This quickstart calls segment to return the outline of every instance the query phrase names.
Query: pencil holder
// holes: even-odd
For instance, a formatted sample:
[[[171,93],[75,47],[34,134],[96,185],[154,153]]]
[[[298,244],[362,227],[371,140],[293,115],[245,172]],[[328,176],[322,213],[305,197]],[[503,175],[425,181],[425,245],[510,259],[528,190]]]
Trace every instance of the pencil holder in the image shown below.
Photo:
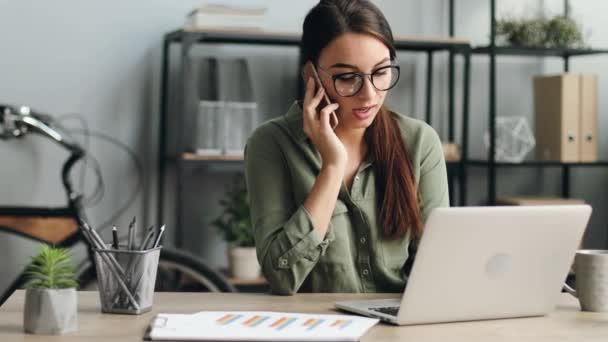
[[[96,267],[102,313],[140,314],[152,310],[155,285],[161,246],[152,249],[139,251],[138,250],[94,249],[94,256]]]

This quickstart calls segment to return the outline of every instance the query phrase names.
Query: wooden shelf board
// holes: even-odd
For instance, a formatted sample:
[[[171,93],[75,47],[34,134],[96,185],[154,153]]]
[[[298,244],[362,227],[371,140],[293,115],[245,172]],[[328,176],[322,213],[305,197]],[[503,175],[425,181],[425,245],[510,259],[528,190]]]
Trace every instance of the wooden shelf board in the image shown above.
[[[571,162],[549,161],[542,161],[534,160],[532,161],[524,161],[520,163],[496,162],[495,163],[496,166],[505,167],[558,167],[562,166],[583,167],[599,167],[608,166],[608,161],[582,162]],[[465,163],[470,165],[477,166],[488,166],[489,162],[486,160],[470,160]]]
[[[179,42],[186,36],[188,36],[202,42],[254,44],[269,44],[288,45],[299,46],[301,38],[301,32],[289,31],[275,31],[262,28],[220,28],[216,29],[210,28],[202,28],[188,27],[171,32],[166,35],[166,39],[170,41]],[[436,36],[402,36],[395,38],[395,45],[398,50],[440,50],[442,49],[470,47],[470,41],[462,37]]]
[[[182,154],[182,159],[186,161],[244,161],[244,155],[240,154],[217,155],[213,154],[200,154],[188,152]]]

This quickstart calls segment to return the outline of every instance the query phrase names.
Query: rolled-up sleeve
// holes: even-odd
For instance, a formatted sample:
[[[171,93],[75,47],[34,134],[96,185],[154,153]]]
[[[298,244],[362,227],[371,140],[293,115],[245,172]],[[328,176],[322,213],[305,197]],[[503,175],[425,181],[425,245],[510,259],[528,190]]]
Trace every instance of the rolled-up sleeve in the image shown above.
[[[288,295],[296,293],[327,247],[328,239],[324,239],[315,231],[309,214],[301,203],[294,203],[290,171],[280,145],[281,129],[271,124],[265,124],[256,130],[248,141],[245,154],[245,173],[248,190],[252,221],[258,260],[274,294]]]

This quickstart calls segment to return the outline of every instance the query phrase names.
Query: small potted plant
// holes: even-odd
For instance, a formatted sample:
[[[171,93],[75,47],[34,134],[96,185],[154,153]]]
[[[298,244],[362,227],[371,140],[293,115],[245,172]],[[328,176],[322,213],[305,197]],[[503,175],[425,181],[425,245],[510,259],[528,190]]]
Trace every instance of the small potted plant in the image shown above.
[[[211,223],[218,228],[224,239],[229,245],[228,253],[229,269],[232,276],[243,279],[254,279],[260,276],[260,267],[257,260],[250,215],[250,210],[247,195],[246,185],[243,177],[239,175],[227,192],[225,196],[220,202],[223,211],[219,217]]]
[[[66,249],[55,248],[43,245],[39,254],[32,258],[32,262],[26,270],[26,293],[24,313],[24,329],[26,333],[41,334],[63,334],[77,330],[77,294],[76,289],[77,285],[76,278],[70,255]]]
[[[556,16],[550,19],[542,17],[529,19],[515,19],[507,18],[496,21],[496,38],[499,45],[510,46],[539,48],[543,47],[548,48],[585,48],[586,46],[581,27],[576,21],[571,18],[563,16]]]

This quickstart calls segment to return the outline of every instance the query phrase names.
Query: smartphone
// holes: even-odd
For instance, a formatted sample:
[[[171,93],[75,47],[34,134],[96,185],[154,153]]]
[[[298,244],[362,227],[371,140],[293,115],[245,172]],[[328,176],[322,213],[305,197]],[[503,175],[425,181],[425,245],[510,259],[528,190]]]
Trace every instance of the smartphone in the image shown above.
[[[314,65],[310,60],[303,66],[302,76],[306,85],[307,81],[311,78],[315,79],[315,85],[316,83],[315,91],[320,87],[324,89],[316,69]],[[317,109],[319,110],[325,107],[331,103],[328,96],[327,97],[327,92],[324,92],[323,97],[320,104]],[[337,116],[335,112],[330,112],[330,124],[333,130],[338,124]]]

